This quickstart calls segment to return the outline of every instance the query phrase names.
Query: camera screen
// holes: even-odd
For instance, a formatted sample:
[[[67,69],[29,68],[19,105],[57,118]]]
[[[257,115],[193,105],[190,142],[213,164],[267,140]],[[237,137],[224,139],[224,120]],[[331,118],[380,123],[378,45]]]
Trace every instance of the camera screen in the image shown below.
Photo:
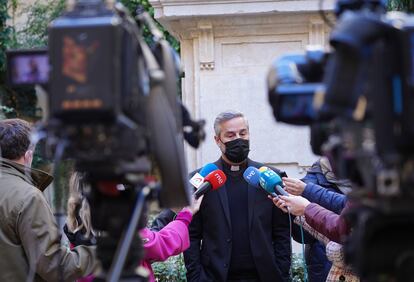
[[[315,116],[315,112],[313,106],[313,95],[305,94],[300,95],[284,95],[281,97],[280,117],[284,120],[293,122],[297,124],[306,124],[312,121]]]
[[[46,84],[48,81],[49,71],[49,67],[48,56],[46,51],[40,51],[26,52],[12,51],[7,54],[8,60],[8,78],[10,84],[16,86],[23,85]]]

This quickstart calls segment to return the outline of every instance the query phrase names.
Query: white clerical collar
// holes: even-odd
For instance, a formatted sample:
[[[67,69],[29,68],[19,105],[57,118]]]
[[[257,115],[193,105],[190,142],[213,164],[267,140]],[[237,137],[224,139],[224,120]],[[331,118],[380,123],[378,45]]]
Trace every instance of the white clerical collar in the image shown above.
[[[240,166],[235,166],[231,165],[230,170],[233,171],[239,171],[240,170]]]

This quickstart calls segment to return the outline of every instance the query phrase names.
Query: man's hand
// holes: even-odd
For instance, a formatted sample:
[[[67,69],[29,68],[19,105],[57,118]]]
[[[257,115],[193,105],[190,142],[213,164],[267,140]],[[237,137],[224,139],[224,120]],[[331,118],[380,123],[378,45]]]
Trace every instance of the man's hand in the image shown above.
[[[79,230],[74,233],[72,233],[68,228],[66,223],[63,228],[64,232],[66,235],[70,243],[75,246],[84,245],[88,246],[95,245],[96,245],[96,239],[94,235],[92,234],[91,233],[89,237],[86,237],[83,230]]]
[[[307,184],[302,181],[298,179],[283,177],[282,179],[285,185],[285,190],[292,195],[301,196],[305,188],[306,185]]]
[[[304,215],[305,208],[311,203],[305,198],[304,197],[291,195],[292,196],[281,196],[273,198],[272,199],[273,203],[279,208],[283,211],[287,213],[288,211],[292,214],[296,216],[300,216]]]

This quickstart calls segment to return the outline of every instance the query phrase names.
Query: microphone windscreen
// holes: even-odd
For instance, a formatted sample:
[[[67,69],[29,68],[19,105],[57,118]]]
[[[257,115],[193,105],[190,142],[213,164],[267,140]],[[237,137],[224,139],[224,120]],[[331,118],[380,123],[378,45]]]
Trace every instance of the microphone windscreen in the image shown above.
[[[260,171],[255,167],[254,167],[251,166],[247,168],[243,174],[243,176],[246,182],[251,185],[255,187],[259,187]]]
[[[218,168],[215,164],[211,163],[209,163],[204,166],[203,166],[199,172],[200,175],[204,177],[206,176],[213,171],[218,170]]]
[[[259,168],[260,173],[261,172],[265,172],[263,171],[269,170],[269,168],[265,166],[263,166]]]
[[[211,185],[211,189],[213,190],[217,189],[222,186],[223,186],[227,179],[227,178],[223,171],[221,170],[216,170],[212,172],[211,172],[205,177],[205,181],[208,181]]]
[[[189,181],[193,186],[197,189],[202,185],[204,181],[204,177],[199,173],[195,173],[191,178]]]
[[[275,190],[276,185],[283,186],[283,184],[282,180],[279,175],[272,170],[268,169],[262,172],[261,172],[259,181],[261,186],[267,191],[271,193],[277,192]]]

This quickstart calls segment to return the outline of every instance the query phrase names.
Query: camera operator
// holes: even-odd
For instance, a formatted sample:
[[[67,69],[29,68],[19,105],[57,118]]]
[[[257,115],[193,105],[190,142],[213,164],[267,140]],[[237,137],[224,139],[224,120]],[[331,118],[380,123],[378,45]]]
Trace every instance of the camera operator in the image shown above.
[[[57,225],[52,212],[42,192],[52,182],[52,177],[45,172],[31,168],[34,147],[30,143],[30,137],[31,129],[28,123],[19,119],[8,119],[0,121],[1,172],[0,183],[0,270],[0,281],[60,281],[71,281],[91,273],[96,265],[94,247],[80,246],[70,250],[60,244],[60,238]]]

